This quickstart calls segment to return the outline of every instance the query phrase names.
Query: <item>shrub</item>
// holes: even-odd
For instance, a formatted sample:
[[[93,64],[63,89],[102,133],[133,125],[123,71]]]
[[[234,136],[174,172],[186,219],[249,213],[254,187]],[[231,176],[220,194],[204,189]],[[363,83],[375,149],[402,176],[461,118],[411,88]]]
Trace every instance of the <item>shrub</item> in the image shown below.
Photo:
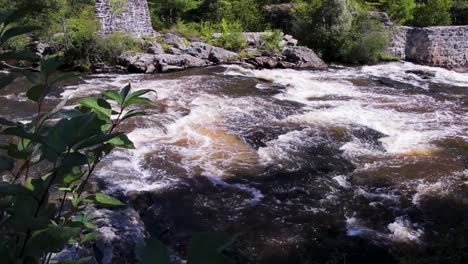
[[[395,23],[401,24],[405,24],[406,22],[410,22],[413,18],[413,13],[416,6],[415,0],[383,0],[382,7],[384,12],[386,12],[391,18]]]
[[[282,40],[283,42],[284,33],[280,30],[273,30],[275,31],[266,32],[261,36],[261,40],[263,48],[268,52],[275,53],[273,52],[277,52],[282,48],[281,45]]]
[[[376,63],[382,56],[384,49],[388,43],[388,35],[379,21],[372,20],[367,14],[360,14],[354,20],[351,30],[347,33],[343,43],[340,48],[341,60],[346,62],[366,64],[367,63]]]
[[[200,37],[200,28],[199,24],[195,23],[185,23],[181,20],[178,20],[170,29],[169,31],[176,32],[177,32],[188,38],[196,38]]]
[[[115,32],[110,34],[99,39],[96,47],[95,54],[96,58],[101,61],[105,61],[111,63],[116,63],[119,57],[126,52],[131,51],[137,52],[141,51],[142,42],[135,38],[129,34],[124,32]]]
[[[200,25],[200,34],[203,39],[209,44],[213,44],[213,34],[216,33],[218,27],[213,24],[209,22],[202,22],[198,25]]]
[[[418,4],[414,12],[414,18],[411,24],[417,26],[425,27],[426,26],[436,26],[451,25],[451,17],[450,10],[452,7],[452,0],[425,0]]]
[[[247,44],[243,36],[243,32],[241,24],[238,22],[228,22],[227,20],[223,19],[221,23],[222,33],[216,43],[221,46],[227,49],[236,51],[246,47]]]
[[[293,25],[294,35],[300,39],[302,43],[312,48],[318,53],[322,54],[325,60],[334,60],[339,59],[339,51],[344,37],[351,28],[352,24],[354,9],[349,0],[330,0],[326,1],[316,0],[298,5],[296,18]]]

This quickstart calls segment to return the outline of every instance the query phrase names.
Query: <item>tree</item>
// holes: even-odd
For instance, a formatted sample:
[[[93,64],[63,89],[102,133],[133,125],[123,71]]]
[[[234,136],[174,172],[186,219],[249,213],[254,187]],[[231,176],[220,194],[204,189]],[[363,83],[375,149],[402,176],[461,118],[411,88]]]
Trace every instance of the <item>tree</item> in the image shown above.
[[[442,26],[451,24],[451,15],[450,11],[453,4],[452,0],[425,0],[420,3],[418,3],[414,12],[414,19],[412,25],[424,27],[427,26]]]
[[[151,0],[149,3],[153,14],[166,26],[169,27],[175,24],[178,20],[183,19],[184,15],[188,12],[197,8],[201,4],[200,0]]]
[[[395,23],[401,24],[405,24],[407,22],[412,20],[413,18],[413,13],[416,6],[415,0],[383,0],[382,5],[383,11],[387,13]]]
[[[455,25],[468,25],[468,1],[466,0],[454,0],[453,2],[453,6],[451,11],[452,15],[452,23]]]
[[[345,36],[352,26],[353,16],[352,14],[354,9],[349,0],[330,0],[326,1],[316,0],[312,0],[307,3],[303,3],[297,7],[297,16],[293,27],[294,35],[298,37],[303,43],[316,50],[325,60],[336,60],[339,56],[339,50]]]

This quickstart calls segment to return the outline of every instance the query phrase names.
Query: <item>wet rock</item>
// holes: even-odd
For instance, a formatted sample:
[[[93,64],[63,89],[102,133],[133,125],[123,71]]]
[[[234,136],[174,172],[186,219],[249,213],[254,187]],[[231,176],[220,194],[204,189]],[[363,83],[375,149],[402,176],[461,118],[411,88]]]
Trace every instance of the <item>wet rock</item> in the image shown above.
[[[39,58],[42,58],[46,56],[55,54],[56,52],[54,48],[51,45],[39,42],[40,41],[33,41],[30,46],[29,45],[31,51],[36,54]]]
[[[182,53],[183,52],[179,49],[172,47],[168,48],[166,51],[166,53],[176,55],[181,55]]]
[[[262,56],[258,57],[255,57],[247,59],[246,62],[251,64],[255,66],[257,68],[263,68],[272,69],[277,67],[279,63],[279,62],[278,58],[266,56]]]
[[[182,38],[172,33],[167,33],[162,36],[162,42],[164,42],[166,44],[171,45],[178,49],[185,49],[186,47],[186,46]]]
[[[286,61],[291,62],[296,64],[296,67],[303,68],[321,68],[326,67],[326,65],[323,60],[322,60],[316,55],[314,51],[308,48],[304,47],[288,47],[283,50],[283,55],[286,56]]]
[[[147,49],[147,53],[152,54],[164,54],[165,52],[161,44],[157,43],[152,43],[150,47]]]
[[[187,48],[184,52],[185,53],[190,55],[201,59],[208,60],[214,63],[226,63],[232,61],[238,60],[239,55],[233,52],[201,42],[192,42]]]
[[[139,214],[133,208],[126,208],[121,210],[95,209],[90,210],[91,214],[96,217],[95,224],[98,227],[96,231],[102,234],[93,246],[83,247],[70,246],[61,252],[55,255],[53,261],[66,260],[77,260],[86,257],[90,259],[85,263],[94,264],[114,264],[135,263],[135,249],[138,244],[144,241],[146,234],[146,230],[144,224],[140,218]]]
[[[284,34],[283,40],[286,41],[286,45],[291,46],[296,46],[298,44],[298,40],[296,39],[294,39],[294,37],[290,35],[286,34],[285,36]]]
[[[404,73],[407,73],[414,74],[419,76],[425,79],[435,78],[434,77],[436,76],[436,72],[434,71],[415,70],[414,70],[409,70]]]
[[[194,67],[200,67],[209,64],[204,60],[185,54],[180,55],[164,54],[138,54],[131,56],[127,55],[122,57],[119,62],[123,66],[127,67],[128,72],[133,73],[148,73],[165,72],[175,70],[180,70],[189,68]]]

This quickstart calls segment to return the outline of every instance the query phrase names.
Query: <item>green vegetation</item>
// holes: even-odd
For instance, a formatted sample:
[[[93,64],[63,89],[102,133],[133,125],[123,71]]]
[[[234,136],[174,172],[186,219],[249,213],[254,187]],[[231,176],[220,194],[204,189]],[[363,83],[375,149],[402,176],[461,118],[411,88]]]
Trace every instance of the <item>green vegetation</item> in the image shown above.
[[[101,98],[84,98],[78,101],[78,106],[71,110],[63,110],[67,100],[60,103],[53,109],[44,109],[47,104],[47,95],[62,81],[76,77],[74,73],[59,73],[57,69],[65,62],[60,57],[52,56],[41,61],[38,73],[26,68],[15,67],[13,71],[0,79],[0,89],[12,84],[17,77],[24,76],[30,81],[32,87],[27,90],[26,95],[38,111],[28,122],[19,122],[0,118],[0,133],[2,141],[0,145],[0,171],[2,175],[0,185],[0,254],[3,264],[22,263],[49,263],[53,253],[61,252],[68,244],[81,245],[88,245],[100,236],[93,223],[94,217],[85,212],[86,208],[93,205],[105,207],[117,207],[125,205],[115,198],[102,193],[88,193],[87,185],[100,161],[115,148],[134,148],[133,144],[124,133],[116,131],[124,120],[146,114],[137,107],[143,104],[151,104],[150,100],[142,96],[154,90],[141,90],[131,93],[129,84],[119,91],[110,90],[103,93]],[[4,44],[12,38],[20,36],[38,29],[37,27],[15,25],[25,14],[21,11],[0,13],[0,45],[4,48]],[[13,59],[26,58],[28,54],[24,52],[3,52],[0,59]]]
[[[284,34],[281,30],[276,30],[272,31],[268,31],[264,33],[261,37],[261,40],[263,48],[268,52],[273,53],[280,51],[281,47],[281,41],[283,40]]]
[[[238,22],[228,22],[227,20],[223,19],[221,23],[221,27],[222,31],[221,35],[216,41],[217,45],[219,45],[228,49],[237,51],[245,47],[247,44],[243,36],[243,30],[241,24]]]

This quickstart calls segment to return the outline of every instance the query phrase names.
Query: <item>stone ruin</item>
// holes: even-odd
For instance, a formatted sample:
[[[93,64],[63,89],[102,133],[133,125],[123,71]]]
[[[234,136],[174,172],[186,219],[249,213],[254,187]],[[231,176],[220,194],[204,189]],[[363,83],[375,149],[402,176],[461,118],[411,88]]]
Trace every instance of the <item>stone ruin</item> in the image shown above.
[[[106,34],[121,31],[128,32],[134,36],[155,35],[156,33],[152,27],[150,17],[148,4],[146,0],[120,0],[124,3],[123,12],[113,12],[111,6],[111,0],[96,0],[95,9],[95,13],[101,24],[101,28],[100,33]]]

